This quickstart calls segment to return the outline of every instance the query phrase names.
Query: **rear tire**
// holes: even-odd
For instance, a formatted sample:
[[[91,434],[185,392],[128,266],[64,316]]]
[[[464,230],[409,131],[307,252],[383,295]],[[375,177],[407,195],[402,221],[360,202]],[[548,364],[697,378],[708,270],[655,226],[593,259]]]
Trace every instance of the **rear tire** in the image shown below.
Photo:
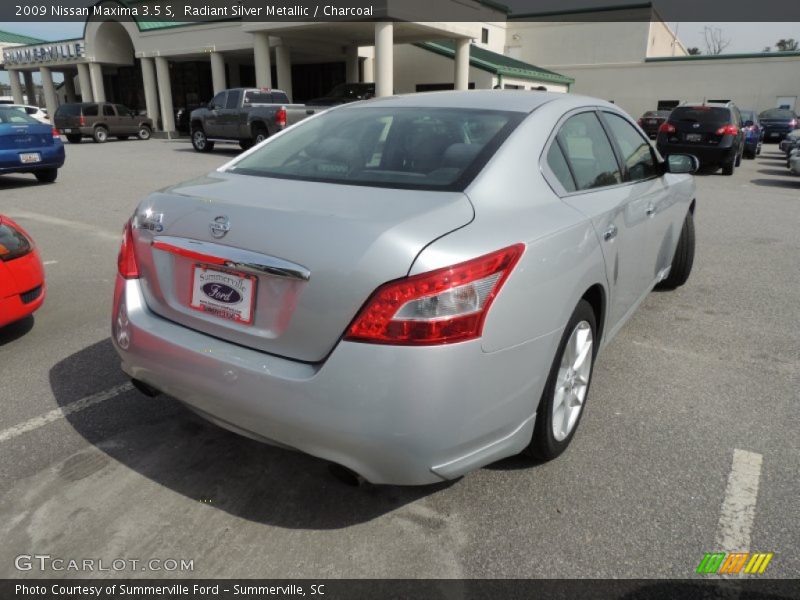
[[[267,129],[262,126],[255,126],[253,129],[253,144],[256,145],[266,140],[269,136]]]
[[[722,174],[728,176],[733,175],[735,167],[735,160],[732,160],[728,163],[723,165],[722,168]]]
[[[597,347],[596,318],[591,305],[585,300],[581,300],[571,316],[564,331],[551,367],[538,408],[533,438],[525,453],[539,460],[552,460],[564,452],[574,436],[579,424],[588,395]]]
[[[94,129],[93,135],[93,139],[95,143],[105,143],[108,139],[108,131],[105,127],[99,126]]]
[[[243,139],[239,141],[239,145],[242,150],[246,151],[253,147],[253,143],[252,140],[248,139]]]
[[[737,154],[735,158],[735,166],[738,167],[741,165],[742,155],[743,157],[744,149],[743,152],[741,154]]]
[[[34,174],[37,179],[40,183],[52,183],[56,181],[58,173],[58,169],[53,168],[51,169],[46,169],[35,171]]]
[[[214,147],[214,142],[208,140],[207,136],[202,128],[196,128],[192,133],[192,144],[195,150],[199,152],[206,153],[213,151]]]
[[[692,213],[688,211],[683,225],[680,238],[673,258],[669,276],[657,285],[658,289],[672,290],[685,284],[692,270],[695,250],[695,233]]]
[[[82,135],[78,134],[67,134],[66,137],[69,143],[76,144],[81,143],[82,139]]]

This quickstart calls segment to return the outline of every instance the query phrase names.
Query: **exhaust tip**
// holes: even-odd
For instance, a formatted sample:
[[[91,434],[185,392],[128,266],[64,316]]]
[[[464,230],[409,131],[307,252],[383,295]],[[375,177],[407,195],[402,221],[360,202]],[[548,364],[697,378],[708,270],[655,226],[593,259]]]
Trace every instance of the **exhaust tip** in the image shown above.
[[[329,466],[329,470],[332,475],[341,482],[352,487],[360,487],[366,484],[368,482],[364,478],[350,469],[341,465],[332,462]]]
[[[149,397],[153,398],[158,396],[162,393],[159,390],[137,379],[131,379],[131,382],[135,388],[143,394]]]

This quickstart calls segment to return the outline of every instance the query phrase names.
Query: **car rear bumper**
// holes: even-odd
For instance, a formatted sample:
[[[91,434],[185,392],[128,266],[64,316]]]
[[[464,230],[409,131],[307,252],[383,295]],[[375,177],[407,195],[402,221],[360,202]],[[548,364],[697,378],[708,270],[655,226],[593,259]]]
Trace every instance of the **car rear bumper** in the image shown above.
[[[443,346],[407,347],[341,342],[324,363],[308,364],[273,356],[210,337],[161,318],[146,308],[139,281],[118,279],[111,335],[126,374],[174,397],[218,425],[250,437],[299,450],[348,467],[375,484],[424,485],[458,477],[471,470],[523,450],[531,440],[536,409],[561,332],[556,332],[510,349],[492,353],[482,351],[480,340]]]
[[[671,154],[688,154],[696,156],[702,165],[719,165],[727,163],[734,159],[737,151],[736,146],[708,146],[685,144],[658,144],[658,150],[664,156]]]
[[[0,327],[4,326],[24,318],[39,309],[44,301],[46,293],[43,268],[38,252],[32,252],[27,255],[8,262],[0,262]]]
[[[764,140],[767,141],[778,142],[784,139],[789,132],[792,131],[792,128],[784,127],[785,128],[775,127],[764,127]]]
[[[62,167],[65,161],[65,153],[63,145],[60,142],[51,146],[40,147],[27,149],[6,149],[0,150],[0,173],[29,172],[44,169],[58,168]],[[20,158],[20,154],[38,152],[41,156],[41,162],[33,163],[22,164]]]

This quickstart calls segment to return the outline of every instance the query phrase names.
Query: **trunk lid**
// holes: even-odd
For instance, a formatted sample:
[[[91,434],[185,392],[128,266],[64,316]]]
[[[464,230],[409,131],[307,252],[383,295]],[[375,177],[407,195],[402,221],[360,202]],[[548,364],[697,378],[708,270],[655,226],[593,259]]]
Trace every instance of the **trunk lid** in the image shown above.
[[[218,173],[153,194],[141,204],[137,213],[134,241],[144,295],[149,308],[159,315],[193,329],[244,346],[306,362],[320,362],[330,353],[362,305],[379,285],[406,275],[418,253],[431,241],[469,223],[474,215],[472,205],[463,193],[401,190],[276,179],[226,173]],[[205,299],[203,290],[208,275],[230,275],[231,269],[252,281],[234,291],[232,300],[242,307],[242,323],[191,307]],[[307,281],[301,276],[281,276],[280,271],[239,270],[240,265],[273,264],[285,272],[310,273]],[[216,265],[203,257],[231,259],[228,267]],[[222,287],[229,292],[222,300],[230,302],[230,286]]]
[[[52,129],[51,125],[27,123],[18,123],[14,124],[0,124],[0,149],[11,150],[17,149],[22,151],[39,148],[46,146],[52,146],[54,142],[53,139]]]

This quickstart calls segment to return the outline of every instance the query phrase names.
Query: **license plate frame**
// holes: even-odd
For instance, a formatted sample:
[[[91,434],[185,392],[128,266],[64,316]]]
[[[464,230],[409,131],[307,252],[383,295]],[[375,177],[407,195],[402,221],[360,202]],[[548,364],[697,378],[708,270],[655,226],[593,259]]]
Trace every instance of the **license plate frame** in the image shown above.
[[[73,129],[71,128],[66,128],[61,130],[61,132],[65,134],[69,134],[73,133]]]
[[[23,164],[34,164],[42,162],[42,158],[40,152],[28,152],[19,154],[20,162]]]
[[[698,133],[688,133],[685,135],[685,139],[687,142],[691,142],[695,143],[697,142],[701,142],[703,137],[702,134]]]
[[[222,269],[209,265],[199,263],[192,265],[190,287],[189,308],[209,315],[223,321],[230,321],[249,326],[254,324],[256,297],[258,278],[254,275],[228,269]],[[231,302],[232,292],[239,295],[239,300]],[[216,298],[209,294],[216,294]],[[219,287],[207,287],[216,285]]]

